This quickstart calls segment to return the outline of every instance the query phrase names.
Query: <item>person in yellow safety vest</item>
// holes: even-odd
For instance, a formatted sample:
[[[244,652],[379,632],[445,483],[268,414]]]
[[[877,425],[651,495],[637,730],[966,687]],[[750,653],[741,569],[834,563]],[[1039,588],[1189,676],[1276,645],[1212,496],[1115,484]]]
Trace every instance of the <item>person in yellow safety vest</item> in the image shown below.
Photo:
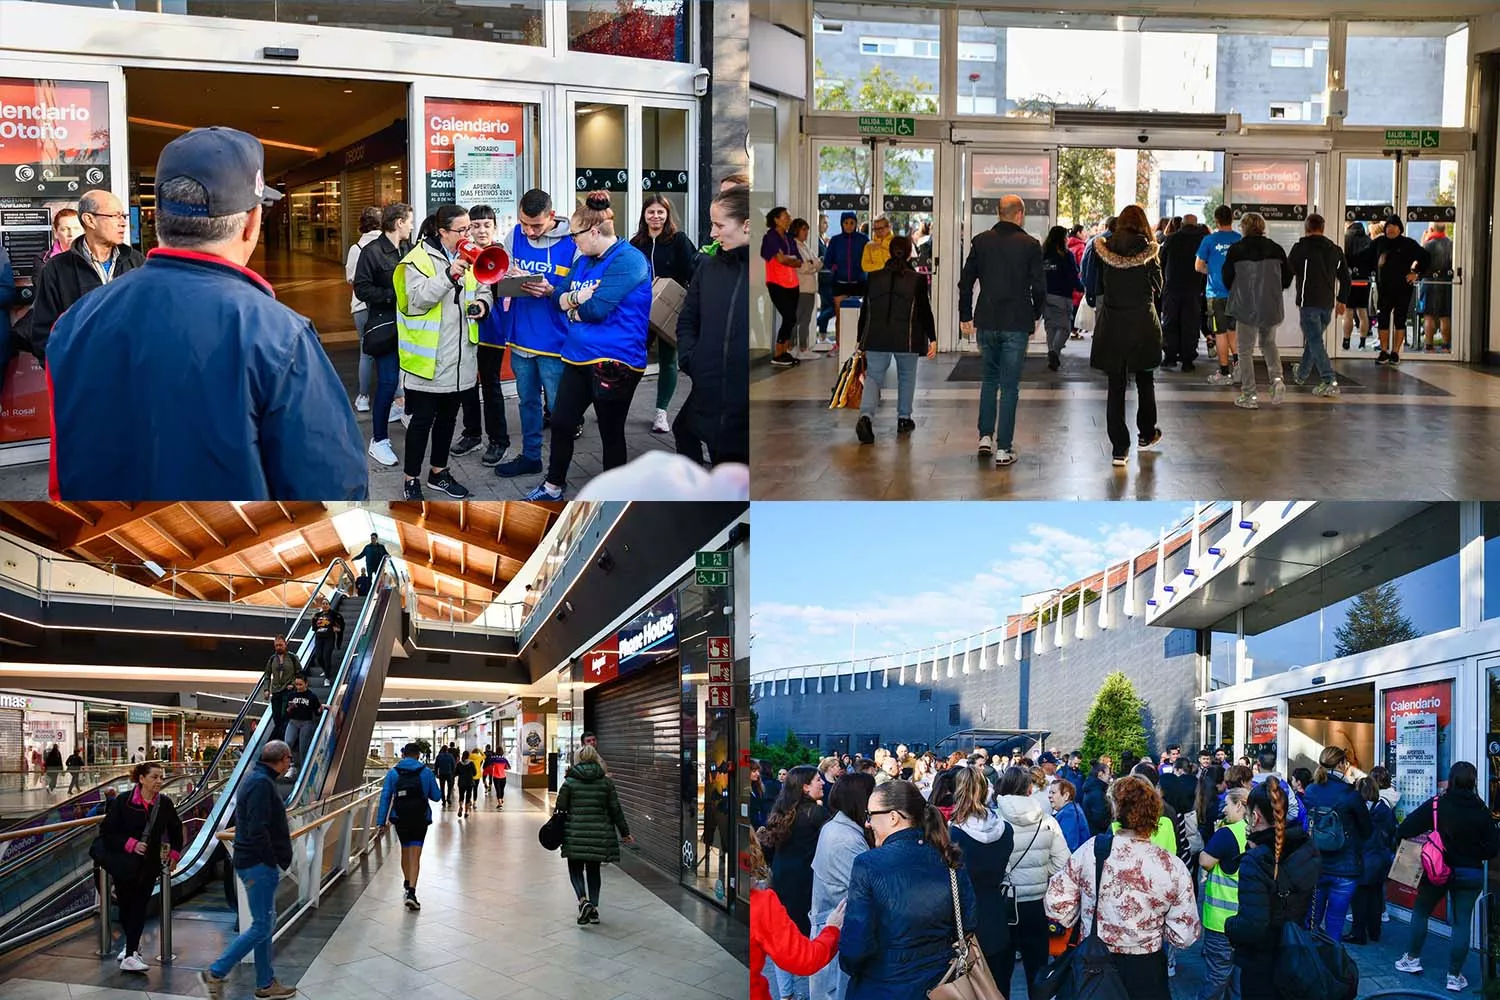
[[[868,275],[881,271],[888,260],[890,244],[893,237],[891,225],[888,219],[882,216],[873,221],[871,238],[863,249],[861,257],[861,268]]]
[[[1240,997],[1239,971],[1233,961],[1233,949],[1225,933],[1226,920],[1238,912],[1239,863],[1247,848],[1248,788],[1234,788],[1226,794],[1223,821],[1200,855],[1200,867],[1206,872],[1202,911],[1203,937],[1204,982],[1198,993],[1199,1000],[1218,1000],[1221,996],[1236,1000]]]
[[[476,283],[470,263],[458,254],[458,245],[468,238],[470,223],[466,209],[449,203],[438,208],[431,229],[402,260],[394,278],[397,301],[398,356],[411,420],[406,438],[404,499],[423,500],[420,477],[430,435],[432,442],[428,484],[452,498],[465,499],[471,492],[453,478],[447,463],[463,392],[478,385],[478,323],[493,307],[492,287]]]

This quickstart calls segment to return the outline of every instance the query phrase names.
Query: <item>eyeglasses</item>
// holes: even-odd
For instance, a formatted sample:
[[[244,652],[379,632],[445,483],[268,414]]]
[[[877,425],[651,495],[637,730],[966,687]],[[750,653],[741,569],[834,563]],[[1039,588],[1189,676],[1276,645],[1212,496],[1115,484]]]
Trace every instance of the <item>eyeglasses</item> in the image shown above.
[[[888,809],[886,810],[872,810],[867,812],[866,817],[866,823],[869,823],[873,817],[890,813],[900,813],[900,810],[894,809]]]
[[[100,219],[109,219],[117,221],[123,221],[129,218],[128,214],[124,213],[106,213],[84,212],[83,215],[91,215]]]
[[[456,228],[446,227],[442,231],[457,234],[462,234],[468,232],[471,227]]]

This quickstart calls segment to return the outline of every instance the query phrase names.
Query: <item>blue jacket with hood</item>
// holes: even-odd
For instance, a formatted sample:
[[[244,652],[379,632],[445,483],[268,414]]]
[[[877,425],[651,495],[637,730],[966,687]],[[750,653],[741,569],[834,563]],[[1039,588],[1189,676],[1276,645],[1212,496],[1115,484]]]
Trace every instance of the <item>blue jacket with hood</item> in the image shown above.
[[[841,231],[828,240],[824,268],[832,273],[834,283],[862,283],[867,280],[862,264],[863,251],[869,239],[857,229],[852,233],[845,233]],[[841,227],[843,218],[856,218],[852,213],[845,213],[841,218]]]
[[[404,757],[386,774],[383,782],[377,815],[377,823],[382,826],[392,821],[393,800],[399,771],[421,770],[423,790],[428,800],[442,802],[442,792],[433,773],[418,758]],[[431,807],[427,806],[426,818],[429,824],[432,819]]]
[[[570,322],[561,354],[562,360],[573,365],[587,365],[603,361],[613,361],[643,372],[647,364],[647,340],[652,294],[649,264],[641,252],[621,238],[598,259],[579,254],[566,281],[558,286],[555,296],[559,301],[564,293],[593,288],[592,296],[577,308],[578,321]]]
[[[501,302],[494,311],[498,325],[502,323],[512,347],[534,355],[560,356],[569,326],[567,317],[552,298],[541,298],[522,295]],[[565,284],[578,253],[566,218],[558,217],[553,228],[539,237],[527,237],[517,224],[506,243],[513,265],[545,278],[555,287]],[[481,342],[485,337],[485,330],[481,325]]]

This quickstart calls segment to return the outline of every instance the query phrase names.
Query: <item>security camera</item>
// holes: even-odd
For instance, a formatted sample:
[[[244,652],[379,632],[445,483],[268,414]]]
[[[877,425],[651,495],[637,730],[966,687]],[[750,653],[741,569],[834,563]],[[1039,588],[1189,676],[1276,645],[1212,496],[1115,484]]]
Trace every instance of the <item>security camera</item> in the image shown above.
[[[1137,135],[1137,139],[1138,143],[1145,144],[1149,141],[1149,137],[1147,133],[1143,132]]]
[[[711,75],[707,69],[700,68],[695,71],[693,79],[695,96],[699,97],[703,97],[707,95],[709,90]]]

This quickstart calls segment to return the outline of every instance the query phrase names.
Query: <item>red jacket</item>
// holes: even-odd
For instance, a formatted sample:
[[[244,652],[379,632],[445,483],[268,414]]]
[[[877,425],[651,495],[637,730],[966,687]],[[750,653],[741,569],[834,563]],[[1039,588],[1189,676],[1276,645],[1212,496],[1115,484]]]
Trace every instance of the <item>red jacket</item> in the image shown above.
[[[827,926],[813,939],[805,938],[772,890],[753,889],[751,894],[750,939],[751,952],[750,973],[750,1000],[772,1000],[770,989],[764,974],[764,967],[768,955],[776,966],[793,975],[810,975],[824,968],[837,954],[839,929]]]

